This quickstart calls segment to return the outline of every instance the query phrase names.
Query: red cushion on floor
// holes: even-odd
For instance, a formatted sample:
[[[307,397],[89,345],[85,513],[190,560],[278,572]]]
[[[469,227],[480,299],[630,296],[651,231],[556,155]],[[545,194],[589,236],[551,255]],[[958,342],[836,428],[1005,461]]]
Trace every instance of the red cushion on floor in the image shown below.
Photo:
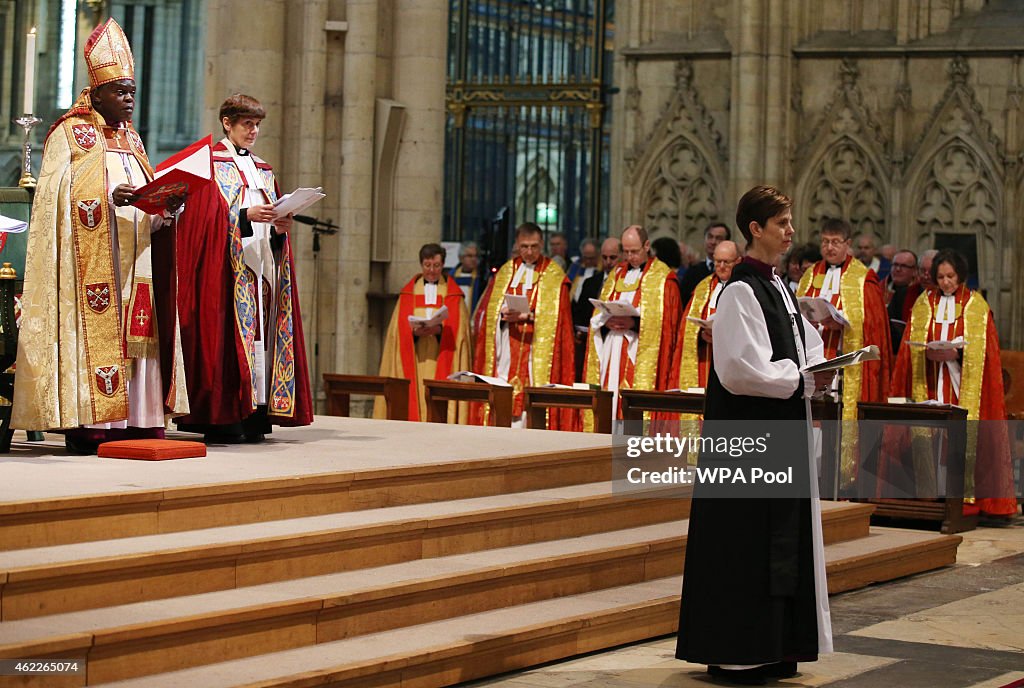
[[[111,441],[100,444],[98,450],[98,456],[102,458],[116,458],[155,461],[172,459],[206,457],[206,445],[200,442],[159,439],[138,439],[136,440],[127,440]]]

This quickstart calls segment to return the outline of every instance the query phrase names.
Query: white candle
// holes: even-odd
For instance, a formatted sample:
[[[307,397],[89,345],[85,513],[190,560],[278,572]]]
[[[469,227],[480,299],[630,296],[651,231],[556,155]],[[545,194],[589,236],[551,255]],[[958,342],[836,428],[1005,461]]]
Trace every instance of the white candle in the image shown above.
[[[25,59],[24,83],[23,114],[33,114],[34,108],[34,83],[36,51],[36,30],[34,27],[27,35]]]

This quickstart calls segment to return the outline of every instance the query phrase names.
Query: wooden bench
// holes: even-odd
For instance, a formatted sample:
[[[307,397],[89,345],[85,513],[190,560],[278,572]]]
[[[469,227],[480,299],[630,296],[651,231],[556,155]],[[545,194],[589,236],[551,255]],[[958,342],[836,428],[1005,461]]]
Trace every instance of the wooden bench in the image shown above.
[[[446,380],[424,380],[427,415],[427,422],[446,423],[448,418],[448,401],[479,402],[489,404],[494,427],[511,427],[512,420],[513,390],[511,386],[493,385],[481,382],[461,382]]]
[[[410,380],[403,378],[351,375],[324,373],[323,378],[325,394],[327,402],[327,416],[350,416],[350,395],[356,394],[384,396],[388,420],[408,420],[409,416],[408,410]]]
[[[704,410],[704,395],[700,393],[640,390],[629,389],[619,391],[623,421],[642,421],[644,412],[674,413],[702,415]]]
[[[872,498],[864,500],[876,506],[874,516],[894,518],[940,521],[942,533],[949,534],[975,529],[978,520],[976,515],[966,517],[963,513],[967,431],[967,413],[965,408],[919,404],[886,404],[861,402],[858,406],[858,416],[861,421],[879,421],[907,424],[911,427],[946,428],[946,481],[941,493],[946,496],[936,499],[914,499]],[[875,494],[874,485],[863,483],[864,476],[858,474],[860,493]],[[864,434],[869,431],[861,424],[861,441],[870,441]]]
[[[526,428],[545,429],[547,425],[547,409],[565,408],[591,410],[594,414],[594,432],[610,434],[612,430],[612,392],[598,389],[570,389],[547,387],[526,387],[524,391],[524,410],[526,417]]]

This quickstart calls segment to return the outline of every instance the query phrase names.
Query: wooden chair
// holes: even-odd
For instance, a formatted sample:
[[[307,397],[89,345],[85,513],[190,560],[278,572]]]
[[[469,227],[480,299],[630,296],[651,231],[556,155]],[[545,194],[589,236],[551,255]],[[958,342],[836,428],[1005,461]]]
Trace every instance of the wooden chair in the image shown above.
[[[492,385],[480,382],[461,382],[446,380],[425,380],[424,383],[428,422],[446,423],[448,418],[448,402],[453,401],[478,402],[490,404],[494,427],[511,427],[512,420],[513,388],[509,386]]]
[[[325,394],[327,402],[327,415],[346,417],[350,415],[350,395],[357,394],[384,396],[388,420],[408,420],[409,387],[410,381],[405,378],[351,375],[324,373],[323,377]]]
[[[597,389],[569,389],[546,387],[526,387],[524,391],[524,411],[526,415],[526,427],[533,429],[545,429],[547,425],[547,410],[559,408],[588,409],[594,413],[594,432],[610,434],[612,430],[612,403],[613,395],[610,391]]]

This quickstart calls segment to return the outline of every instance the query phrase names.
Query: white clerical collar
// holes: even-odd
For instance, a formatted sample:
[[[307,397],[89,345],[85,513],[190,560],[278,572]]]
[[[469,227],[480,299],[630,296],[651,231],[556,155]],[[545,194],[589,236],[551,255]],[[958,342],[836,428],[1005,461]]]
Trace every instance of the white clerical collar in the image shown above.
[[[434,305],[437,303],[438,289],[438,282],[424,282],[424,303],[428,306]]]
[[[955,295],[941,295],[938,305],[936,309],[935,322],[942,324],[952,323],[956,321],[955,306],[956,302]]]
[[[511,287],[515,288],[522,284],[525,290],[529,290],[532,286],[535,264],[524,262],[519,266],[514,276]]]

